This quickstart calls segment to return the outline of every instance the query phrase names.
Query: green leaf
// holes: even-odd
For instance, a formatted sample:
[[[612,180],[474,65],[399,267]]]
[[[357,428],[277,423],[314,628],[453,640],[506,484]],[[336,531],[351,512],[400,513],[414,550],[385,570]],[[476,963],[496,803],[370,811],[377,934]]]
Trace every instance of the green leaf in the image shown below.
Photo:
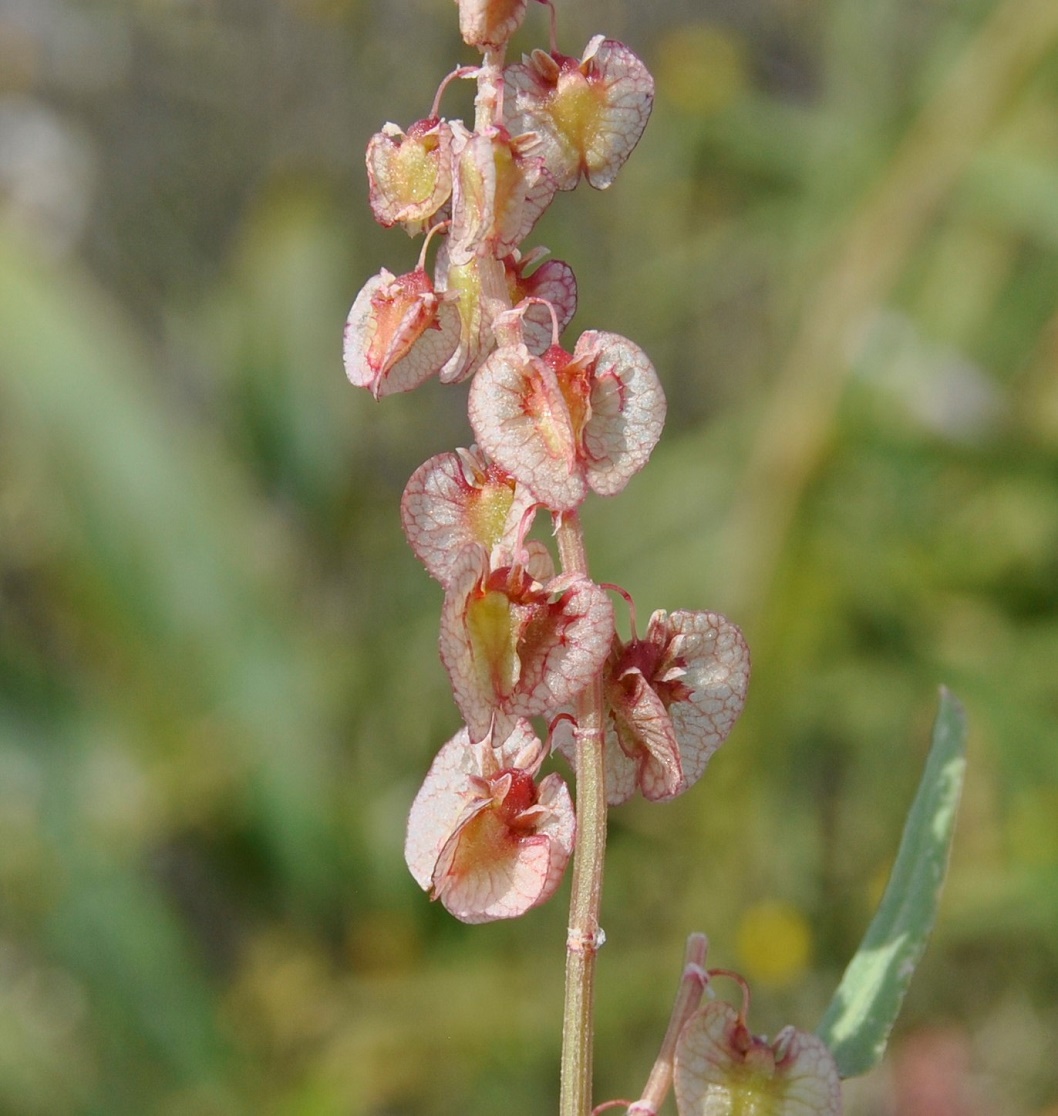
[[[942,885],[945,878],[966,763],[965,752],[966,725],[962,705],[943,687],[931,747],[922,779],[906,823],[897,858],[881,904],[857,952],[848,967],[817,1031],[832,1052],[842,1078],[866,1073],[880,1061],[912,975],[934,924]]]

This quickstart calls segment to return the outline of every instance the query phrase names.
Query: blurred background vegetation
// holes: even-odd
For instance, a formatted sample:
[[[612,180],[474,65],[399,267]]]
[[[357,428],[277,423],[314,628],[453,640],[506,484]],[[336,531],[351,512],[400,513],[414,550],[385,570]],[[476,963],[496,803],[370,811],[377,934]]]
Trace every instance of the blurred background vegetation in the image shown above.
[[[370,222],[362,158],[371,132],[425,115],[440,77],[474,56],[459,43],[449,0],[0,0],[0,1111],[7,1116],[376,1116],[554,1112],[566,895],[515,923],[465,929],[424,899],[402,865],[403,816],[432,754],[459,724],[435,650],[440,594],[405,547],[396,510],[405,479],[426,456],[467,442],[464,388],[428,388],[378,405],[345,384],[339,357],[343,316],[369,274],[411,267],[419,245]],[[596,577],[628,586],[644,616],[655,607],[720,609],[745,627],[756,660],[747,713],[698,789],[668,807],[627,806],[613,815],[599,981],[598,1098],[636,1095],[660,1042],[688,931],[709,932],[714,963],[739,968],[753,981],[755,1027],[814,1026],[879,894],[923,760],[939,682],[962,696],[971,720],[970,774],[943,915],[883,1069],[847,1091],[850,1114],[1037,1116],[1058,1111],[1058,30],[1055,0],[558,0],[560,47],[576,55],[597,30],[628,41],[657,75],[658,99],[645,139],[612,190],[561,196],[533,235],[576,269],[583,294],[574,329],[618,329],[651,353],[670,397],[670,424],[650,466],[618,499],[585,508]],[[515,48],[546,42],[546,16],[533,5]],[[446,114],[469,115],[470,89],[449,90]]]

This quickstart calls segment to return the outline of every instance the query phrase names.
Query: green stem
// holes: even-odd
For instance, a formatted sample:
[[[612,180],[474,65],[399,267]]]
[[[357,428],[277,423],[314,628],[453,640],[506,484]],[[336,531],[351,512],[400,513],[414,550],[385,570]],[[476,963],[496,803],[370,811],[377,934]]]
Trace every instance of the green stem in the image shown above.
[[[589,1116],[592,1108],[592,1078],[595,958],[601,942],[599,916],[606,837],[606,801],[603,746],[604,738],[604,710],[601,672],[576,702],[576,807],[577,827],[573,859],[572,893],[568,926],[560,1097],[560,1116]],[[575,512],[562,516],[556,536],[564,572],[588,574],[582,527]]]

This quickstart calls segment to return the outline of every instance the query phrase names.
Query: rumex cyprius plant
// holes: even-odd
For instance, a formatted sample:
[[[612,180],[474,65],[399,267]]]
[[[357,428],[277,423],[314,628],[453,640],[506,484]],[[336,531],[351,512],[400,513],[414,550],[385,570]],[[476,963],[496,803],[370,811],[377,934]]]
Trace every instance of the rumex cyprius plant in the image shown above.
[[[589,329],[566,348],[561,339],[576,311],[577,283],[569,265],[523,244],[556,195],[581,183],[607,188],[639,141],[652,109],[654,82],[642,61],[624,44],[596,35],[578,58],[559,52],[552,7],[549,47],[508,65],[506,46],[526,14],[527,0],[457,0],[461,34],[482,56],[444,78],[428,116],[403,129],[389,122],[367,144],[370,203],[376,221],[425,237],[417,266],[405,275],[380,270],[357,295],[345,327],[344,360],[349,381],[380,397],[411,390],[435,375],[445,384],[469,380],[468,415],[475,444],[435,456],[414,471],[401,502],[401,519],[410,546],[444,590],[439,651],[465,726],[440,748],[410,809],[404,855],[414,879],[458,919],[470,923],[519,916],[552,897],[572,859],[561,1077],[561,1116],[589,1116],[591,1100],[594,958],[604,939],[599,920],[607,810],[639,794],[652,802],[670,799],[692,788],[742,712],[749,678],[749,653],[739,628],[713,611],[654,611],[640,637],[632,600],[623,590],[591,580],[578,511],[588,495],[615,496],[649,460],[666,418],[664,392],[651,361],[638,344],[613,332]],[[867,1041],[882,1045],[896,1008],[874,1019],[871,981],[898,1002],[932,919],[947,843],[927,822],[941,867],[909,913],[899,895],[884,930],[902,935],[892,971],[847,977],[825,1022],[826,1039],[787,1027],[771,1043],[748,1029],[749,991],[740,975],[705,968],[706,938],[691,934],[680,992],[658,1058],[639,1100],[607,1102],[641,1116],[656,1114],[673,1084],[680,1116],[831,1116],[841,1111],[839,1076]],[[474,127],[440,116],[440,105],[450,80],[476,82]],[[553,751],[568,758],[576,775],[576,803],[560,775],[539,773]],[[743,989],[740,1010],[712,998],[712,982],[723,975]],[[537,515],[549,515],[556,552],[529,536]],[[614,595],[630,610],[630,639],[615,631]],[[956,773],[943,804],[958,793]]]

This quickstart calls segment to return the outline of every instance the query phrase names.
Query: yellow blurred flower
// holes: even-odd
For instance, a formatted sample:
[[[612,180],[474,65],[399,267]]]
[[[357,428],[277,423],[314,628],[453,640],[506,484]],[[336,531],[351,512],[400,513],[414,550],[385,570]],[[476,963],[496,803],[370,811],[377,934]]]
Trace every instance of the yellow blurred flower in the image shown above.
[[[792,983],[804,973],[810,963],[812,948],[812,935],[807,919],[794,905],[780,901],[765,901],[753,905],[746,909],[739,922],[736,934],[736,946],[745,974],[751,983],[779,986]]]

